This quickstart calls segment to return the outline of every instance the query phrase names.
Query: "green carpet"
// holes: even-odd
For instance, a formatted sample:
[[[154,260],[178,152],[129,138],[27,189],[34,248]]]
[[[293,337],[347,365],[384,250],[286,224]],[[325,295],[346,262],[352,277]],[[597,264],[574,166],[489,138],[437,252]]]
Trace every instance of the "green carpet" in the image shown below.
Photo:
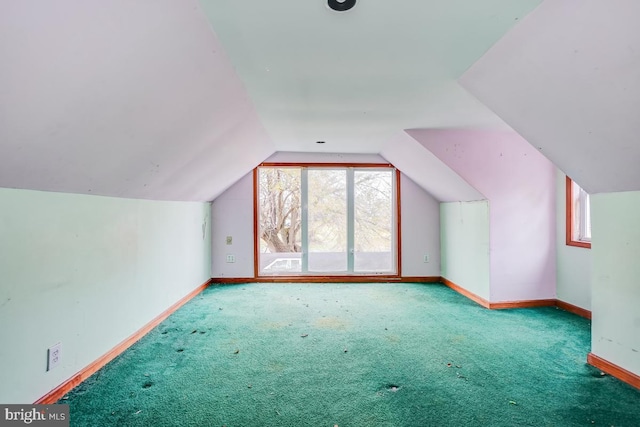
[[[70,404],[72,426],[405,426],[640,426],[640,392],[585,363],[590,347],[590,322],[555,308],[490,311],[480,307],[445,286],[422,284],[254,284],[209,287],[141,340],[59,401]]]

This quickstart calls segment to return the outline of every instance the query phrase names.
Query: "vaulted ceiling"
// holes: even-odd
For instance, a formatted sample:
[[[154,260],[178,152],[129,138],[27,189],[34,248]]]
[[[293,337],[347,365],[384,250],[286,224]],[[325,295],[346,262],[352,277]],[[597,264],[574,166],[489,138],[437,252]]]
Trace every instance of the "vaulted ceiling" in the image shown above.
[[[201,0],[204,11],[244,83],[278,151],[378,152],[388,140],[400,130],[419,127],[504,127],[501,120],[458,85],[456,80],[509,29],[538,4],[540,0],[485,0],[480,2],[467,0],[405,0],[401,2],[384,0],[360,0],[349,12],[336,12],[327,7],[327,0],[232,1],[224,0]],[[327,142],[321,146],[314,143],[319,140]]]
[[[635,1],[586,2],[575,0],[547,0],[536,9],[541,0],[406,0],[402,2],[361,0],[348,12],[331,11],[324,0],[235,1],[221,0],[114,0],[109,2],[8,0],[0,8],[0,186],[19,188],[165,200],[211,200],[275,151],[320,151],[338,153],[381,153],[441,200],[471,200],[482,196],[442,166],[428,150],[403,131],[410,129],[514,129],[591,191],[640,190],[636,114],[640,97],[638,80],[640,41],[633,18],[640,10]]]
[[[578,0],[547,0],[504,37],[464,74],[460,81],[465,87],[590,193],[640,190],[640,41],[640,27],[636,19],[640,14],[640,3],[636,0],[583,1]]]

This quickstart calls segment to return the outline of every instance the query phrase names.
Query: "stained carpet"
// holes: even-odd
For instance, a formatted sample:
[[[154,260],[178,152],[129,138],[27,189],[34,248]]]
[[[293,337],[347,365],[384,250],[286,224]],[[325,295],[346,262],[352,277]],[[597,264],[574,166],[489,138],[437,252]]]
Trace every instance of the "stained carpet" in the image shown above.
[[[555,308],[543,308],[488,311],[444,286],[425,284],[251,284],[209,287],[112,362],[60,400],[70,405],[72,426],[394,426],[640,426],[640,392],[586,364],[586,356],[590,349],[590,322]]]

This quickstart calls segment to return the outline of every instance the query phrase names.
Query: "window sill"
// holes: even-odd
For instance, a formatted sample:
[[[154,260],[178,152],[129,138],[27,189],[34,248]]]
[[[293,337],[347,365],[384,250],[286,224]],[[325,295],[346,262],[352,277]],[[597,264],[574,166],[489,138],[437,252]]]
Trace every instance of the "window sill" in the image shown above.
[[[587,242],[570,240],[566,242],[567,247],[568,246],[571,246],[585,248],[591,249],[591,242]]]

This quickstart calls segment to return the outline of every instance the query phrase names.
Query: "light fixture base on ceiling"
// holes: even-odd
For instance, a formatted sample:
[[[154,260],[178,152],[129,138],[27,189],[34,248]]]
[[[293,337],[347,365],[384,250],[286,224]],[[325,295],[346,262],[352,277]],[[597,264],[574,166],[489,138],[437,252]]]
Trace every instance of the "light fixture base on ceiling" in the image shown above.
[[[340,12],[347,11],[351,9],[355,6],[356,2],[356,0],[341,0],[343,1],[335,0],[328,0],[328,7],[333,10],[336,11]]]

